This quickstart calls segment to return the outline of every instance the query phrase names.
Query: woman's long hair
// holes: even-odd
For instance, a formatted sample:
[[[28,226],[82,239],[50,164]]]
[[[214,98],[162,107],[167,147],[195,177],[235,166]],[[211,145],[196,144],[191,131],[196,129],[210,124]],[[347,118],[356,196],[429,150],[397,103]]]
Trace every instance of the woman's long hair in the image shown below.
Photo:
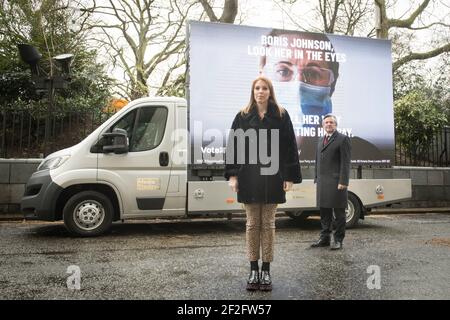
[[[257,107],[257,105],[254,94],[254,90],[255,86],[258,81],[263,81],[267,84],[270,93],[268,101],[268,109],[271,105],[275,107],[280,117],[281,118],[285,111],[285,109],[280,106],[279,105],[276,100],[273,86],[271,80],[263,76],[258,76],[252,83],[250,100],[247,106],[242,109],[241,111],[241,115],[244,115],[249,113],[253,111],[253,109]]]

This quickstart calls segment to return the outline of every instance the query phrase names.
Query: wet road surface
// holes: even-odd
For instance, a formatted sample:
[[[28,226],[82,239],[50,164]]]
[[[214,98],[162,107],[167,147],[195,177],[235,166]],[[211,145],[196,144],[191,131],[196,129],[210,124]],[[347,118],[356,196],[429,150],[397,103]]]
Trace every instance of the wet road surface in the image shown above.
[[[286,217],[277,218],[275,260],[271,265],[273,292],[247,292],[244,288],[249,266],[245,256],[245,220],[240,218],[231,220],[220,219],[178,221],[164,220],[115,223],[110,234],[94,238],[74,238],[68,234],[62,223],[22,222],[0,222],[0,299],[245,299],[431,299],[450,299],[450,214],[440,213],[425,214],[371,215],[357,227],[347,231],[343,251],[331,251],[326,248],[310,249],[309,245],[319,237],[320,225],[318,218],[309,219],[302,225]],[[67,286],[67,267],[77,265],[81,270],[80,290],[70,290]],[[373,270],[379,270],[379,289],[376,288],[376,274]],[[368,282],[375,287],[369,290]]]

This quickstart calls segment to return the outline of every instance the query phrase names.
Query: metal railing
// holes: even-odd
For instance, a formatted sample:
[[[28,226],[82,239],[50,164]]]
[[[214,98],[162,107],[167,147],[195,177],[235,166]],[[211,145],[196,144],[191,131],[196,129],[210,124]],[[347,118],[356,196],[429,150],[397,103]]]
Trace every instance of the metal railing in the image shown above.
[[[3,106],[0,106],[0,158],[41,158],[55,151],[77,144],[102,123],[112,115],[112,113],[97,111],[81,111],[55,112],[49,116],[44,112],[37,112],[26,109],[14,109]],[[50,131],[46,139],[45,132],[46,121],[49,123]]]
[[[435,133],[431,143],[427,147],[427,148],[418,152],[412,152],[397,142],[396,145],[396,155],[395,164],[399,166],[408,166],[431,167],[446,167],[450,166],[450,127],[444,127],[444,128]]]

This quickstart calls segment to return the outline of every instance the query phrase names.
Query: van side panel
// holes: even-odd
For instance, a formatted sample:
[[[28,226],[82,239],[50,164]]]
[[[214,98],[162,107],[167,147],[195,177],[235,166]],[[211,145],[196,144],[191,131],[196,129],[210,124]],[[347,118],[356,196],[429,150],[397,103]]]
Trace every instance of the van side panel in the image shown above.
[[[234,212],[244,210],[243,205],[237,202],[237,194],[233,192],[229,186],[227,181],[188,181],[188,212],[193,213],[210,211],[215,212]],[[305,180],[300,184],[295,184],[292,191],[288,192],[286,195],[287,202],[278,206],[278,209],[297,208],[314,208],[316,204],[315,185],[313,180]]]
[[[227,181],[190,181],[188,184],[188,213],[211,212],[234,212],[243,210],[242,204],[238,203],[236,193],[232,192]],[[361,201],[365,207],[370,207],[397,202],[411,198],[412,190],[410,179],[350,179],[349,191],[355,194]],[[300,184],[295,184],[292,190],[286,194],[286,203],[278,205],[278,210],[290,210],[316,209],[316,186],[313,180],[306,179]]]
[[[372,207],[384,204],[387,204],[409,199],[412,197],[412,186],[411,179],[357,179],[355,180],[350,180],[349,190],[358,196],[362,203],[366,207]]]

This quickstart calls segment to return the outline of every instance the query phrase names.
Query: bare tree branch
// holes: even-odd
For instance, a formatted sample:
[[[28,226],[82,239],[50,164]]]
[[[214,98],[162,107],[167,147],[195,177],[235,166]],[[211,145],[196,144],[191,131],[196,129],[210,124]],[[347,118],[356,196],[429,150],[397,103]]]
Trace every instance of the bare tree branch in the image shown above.
[[[160,88],[164,88],[167,84],[174,70],[178,69],[186,63],[186,59],[181,55],[180,54],[177,58],[177,59],[176,63],[173,64],[166,73],[166,74],[161,84]],[[159,92],[161,91],[160,89]]]
[[[421,27],[408,27],[408,29],[415,30],[422,30],[427,29],[433,26],[438,25],[450,28],[450,24],[446,24],[441,22],[435,22],[433,23],[432,23],[428,25]]]
[[[303,31],[315,31],[319,32],[321,30],[320,29],[308,23],[308,27],[305,27],[301,25],[298,23],[299,19],[293,16],[292,11],[288,10],[286,10],[284,6],[280,4],[280,2],[279,1],[275,1],[275,3],[283,12],[289,19],[296,27],[298,30]],[[281,2],[285,2],[282,0],[281,0]],[[309,14],[304,14],[307,15]]]
[[[203,7],[211,22],[216,22],[219,20],[215,14],[212,8],[209,4],[207,0],[199,0]]]
[[[199,0],[203,7],[211,22],[234,23],[238,10],[238,0],[225,0],[223,9],[222,14],[220,18],[217,18],[212,8],[208,2],[207,0]]]
[[[400,67],[408,62],[415,60],[423,60],[431,58],[439,55],[445,52],[450,52],[450,42],[445,45],[430,51],[422,53],[411,53],[399,59],[393,63],[393,71],[397,70]]]
[[[388,23],[389,27],[410,28],[411,26],[419,15],[422,14],[425,9],[428,5],[431,0],[424,0],[414,12],[406,19],[401,20],[397,19],[388,19]]]
[[[190,11],[199,2],[176,0],[137,0],[119,1],[109,0],[106,5],[90,8],[91,12],[97,14],[101,21],[92,23],[91,28],[102,30],[105,40],[103,44],[108,46],[111,51],[110,55],[114,62],[122,67],[129,80],[129,91],[127,95],[131,98],[135,98],[148,95],[151,78],[159,82],[165,79],[158,79],[155,73],[159,66],[167,61],[173,56],[178,55],[184,46],[184,23]],[[106,15],[114,19],[100,19]],[[174,64],[168,69],[173,70]],[[175,61],[179,62],[177,56]],[[120,37],[116,38],[119,32]]]
[[[447,27],[449,25],[441,22],[434,22],[426,26],[420,27],[412,27],[414,23],[426,9],[430,2],[430,0],[424,0],[408,18],[404,19],[391,19],[387,17],[386,8],[386,0],[374,0],[379,9],[380,17],[380,28],[377,32],[377,36],[381,38],[387,38],[390,29],[394,28],[416,30],[423,30],[435,25],[439,25]],[[450,44],[448,41],[444,45],[424,53],[409,53],[395,61],[393,64],[393,71],[397,70],[401,66],[413,60],[422,60],[437,56],[445,52],[449,52]]]

